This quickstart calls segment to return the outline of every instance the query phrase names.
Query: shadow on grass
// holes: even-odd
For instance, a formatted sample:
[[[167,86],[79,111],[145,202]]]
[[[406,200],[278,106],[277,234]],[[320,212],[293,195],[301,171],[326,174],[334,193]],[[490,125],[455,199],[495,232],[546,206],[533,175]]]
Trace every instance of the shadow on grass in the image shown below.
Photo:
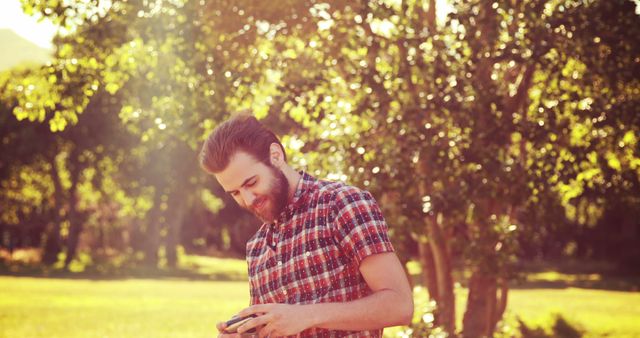
[[[575,288],[596,289],[616,291],[640,291],[640,274],[622,270],[614,267],[607,263],[566,261],[564,262],[551,264],[542,262],[535,263],[529,262],[520,267],[520,278],[511,283],[511,288],[518,289],[544,288],[549,289]]]
[[[556,289],[575,288],[594,289],[614,291],[628,291],[635,292],[640,291],[640,278],[636,277],[627,277],[603,276],[601,279],[595,280],[587,278],[578,278],[570,280],[552,279],[548,280],[542,279],[519,281],[512,282],[510,286],[511,289]]]
[[[556,314],[554,321],[549,331],[542,327],[529,327],[521,318],[517,318],[519,329],[522,338],[580,338],[585,335],[585,331],[576,324],[569,321],[559,314]]]
[[[613,268],[609,265],[590,262],[582,262],[543,263],[522,262],[518,267],[517,277],[509,283],[510,289],[559,289],[574,288],[634,292],[640,292],[640,273],[625,271]],[[457,272],[455,279],[463,288],[467,288],[468,275],[464,272]],[[410,273],[411,278],[414,285],[422,285],[422,273],[418,270]]]
[[[147,279],[187,280],[200,281],[238,281],[247,282],[247,275],[230,271],[202,272],[193,269],[179,268],[159,268],[141,267],[118,269],[102,269],[99,267],[90,267],[80,272],[73,272],[59,269],[36,266],[14,265],[8,266],[0,263],[0,276],[43,278],[78,279],[103,280]]]

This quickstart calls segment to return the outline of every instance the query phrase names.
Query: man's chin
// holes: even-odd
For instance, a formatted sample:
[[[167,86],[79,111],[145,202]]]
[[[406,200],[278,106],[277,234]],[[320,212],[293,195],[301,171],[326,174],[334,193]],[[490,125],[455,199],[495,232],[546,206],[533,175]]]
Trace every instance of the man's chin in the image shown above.
[[[274,221],[275,219],[275,217],[267,215],[263,215],[263,214],[252,211],[252,212],[254,215],[256,217],[264,223],[270,223]]]

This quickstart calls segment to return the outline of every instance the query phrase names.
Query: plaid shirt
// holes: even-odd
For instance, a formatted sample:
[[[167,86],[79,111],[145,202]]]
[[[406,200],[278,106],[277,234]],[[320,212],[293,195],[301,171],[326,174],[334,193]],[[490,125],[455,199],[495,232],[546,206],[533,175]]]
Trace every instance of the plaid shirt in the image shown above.
[[[353,301],[362,298],[372,293],[359,271],[359,263],[369,255],[394,251],[387,235],[387,227],[380,210],[370,193],[339,183],[318,180],[303,172],[292,201],[275,222],[263,224],[247,244],[247,258],[249,273],[251,304],[277,303],[300,304]],[[302,332],[301,337],[382,337],[382,329],[370,331],[342,331],[311,328]]]

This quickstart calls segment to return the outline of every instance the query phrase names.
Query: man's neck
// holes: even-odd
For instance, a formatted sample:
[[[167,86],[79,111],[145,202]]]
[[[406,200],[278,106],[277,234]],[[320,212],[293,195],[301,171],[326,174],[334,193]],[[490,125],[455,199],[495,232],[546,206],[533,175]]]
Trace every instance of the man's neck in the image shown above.
[[[298,185],[301,178],[302,178],[301,174],[288,165],[285,165],[282,171],[286,178],[289,184],[288,199],[289,203],[292,201]]]

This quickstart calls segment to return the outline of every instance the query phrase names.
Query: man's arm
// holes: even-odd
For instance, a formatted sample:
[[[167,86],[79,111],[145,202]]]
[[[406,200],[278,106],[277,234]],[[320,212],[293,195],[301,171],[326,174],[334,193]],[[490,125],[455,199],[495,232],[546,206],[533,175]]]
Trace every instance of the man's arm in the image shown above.
[[[259,332],[259,337],[293,335],[312,327],[336,330],[353,330],[357,331],[379,329],[384,327],[410,324],[413,313],[413,301],[411,289],[401,264],[394,252],[370,255],[361,261],[359,269],[365,280],[373,292],[371,295],[354,301],[339,303],[326,303],[301,305],[279,304],[265,304],[252,306],[241,311],[238,315],[243,316],[254,314],[260,315],[238,328],[238,332],[244,332],[254,327],[265,325]]]

